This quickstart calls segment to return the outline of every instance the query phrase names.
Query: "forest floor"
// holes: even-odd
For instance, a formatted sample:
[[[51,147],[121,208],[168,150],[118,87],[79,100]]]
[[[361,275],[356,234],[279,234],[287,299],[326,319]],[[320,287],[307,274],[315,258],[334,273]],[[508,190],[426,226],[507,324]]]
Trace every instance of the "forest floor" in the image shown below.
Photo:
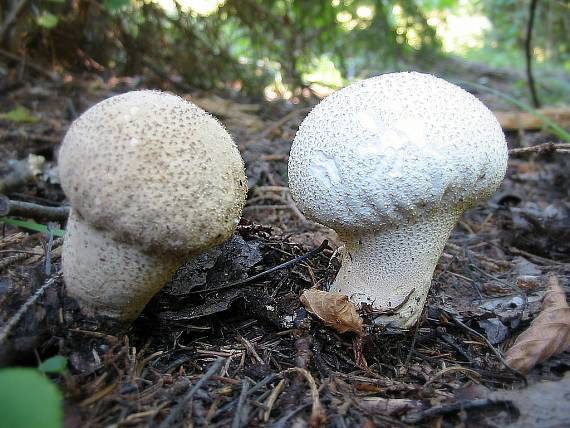
[[[455,228],[435,271],[427,306],[420,324],[410,331],[387,330],[365,323],[366,336],[338,334],[307,314],[298,298],[304,289],[328,286],[340,265],[333,253],[339,243],[334,232],[305,220],[294,206],[287,188],[287,157],[296,129],[308,110],[304,107],[195,93],[183,95],[218,117],[234,137],[245,161],[250,190],[242,222],[232,240],[183,266],[126,335],[118,337],[71,324],[65,315],[64,286],[59,270],[62,239],[55,233],[64,223],[49,223],[50,231],[41,234],[4,223],[0,237],[0,327],[42,287],[43,291],[27,308],[0,347],[0,365],[36,365],[39,360],[58,354],[69,358],[69,372],[52,377],[66,396],[65,426],[190,426],[357,427],[422,425],[437,426],[559,426],[570,425],[570,377],[563,374],[570,369],[570,352],[562,353],[538,365],[525,377],[505,366],[503,354],[540,312],[548,275],[555,274],[568,293],[570,281],[570,155],[547,150],[537,153],[519,153],[511,156],[505,181],[492,199],[467,212]],[[7,79],[0,86],[0,114],[22,107],[19,116],[0,116],[0,175],[6,176],[16,168],[16,160],[26,161],[30,154],[43,157],[37,177],[6,192],[10,199],[61,208],[66,201],[57,179],[56,152],[70,122],[94,103],[115,94],[159,85],[145,78],[109,79],[71,77],[60,83],[32,74],[23,79]],[[554,136],[540,131],[507,134],[510,149],[558,141]],[[485,94],[478,94],[494,111],[511,108]],[[35,220],[47,225],[49,219],[36,214]],[[224,291],[213,293],[207,290],[225,286]]]

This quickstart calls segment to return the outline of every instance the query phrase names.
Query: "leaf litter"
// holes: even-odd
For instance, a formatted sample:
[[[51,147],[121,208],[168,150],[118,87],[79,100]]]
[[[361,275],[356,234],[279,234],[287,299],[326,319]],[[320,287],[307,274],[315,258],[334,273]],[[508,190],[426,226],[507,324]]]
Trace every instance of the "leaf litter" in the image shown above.
[[[559,354],[570,348],[570,308],[566,301],[566,294],[560,284],[559,278],[555,275],[550,275],[548,289],[544,297],[541,312],[532,322],[528,329],[518,336],[515,342],[505,355],[507,363],[513,368],[526,374],[537,364],[542,362],[548,358]]]
[[[62,281],[42,298],[12,335],[12,345],[30,342],[42,360],[59,353],[69,359],[69,373],[54,377],[66,394],[67,425],[96,427],[114,425],[159,426],[193,394],[180,414],[180,423],[192,422],[196,426],[307,426],[317,391],[325,418],[318,422],[328,426],[400,426],[408,421],[430,419],[447,427],[461,422],[466,413],[472,426],[504,426],[518,417],[507,408],[482,396],[462,398],[460,392],[472,386],[493,390],[524,392],[520,378],[505,370],[498,356],[474,333],[491,327],[496,348],[504,348],[521,326],[539,315],[544,275],[555,271],[564,282],[570,273],[567,232],[570,185],[570,157],[559,153],[533,154],[511,158],[502,191],[493,200],[465,214],[451,236],[435,273],[424,319],[410,332],[394,332],[363,323],[366,335],[343,334],[321,322],[318,315],[309,316],[299,297],[308,289],[324,289],[333,279],[339,265],[328,248],[317,256],[242,285],[220,289],[301,257],[323,240],[300,246],[300,236],[329,238],[329,231],[310,223],[296,213],[287,190],[287,154],[296,129],[306,112],[300,109],[292,115],[291,106],[251,107],[248,100],[238,107],[224,101],[218,113],[235,138],[244,157],[251,189],[244,216],[249,221],[223,249],[184,267],[127,335],[114,337],[97,332],[90,326],[74,327],[59,316]],[[52,169],[58,144],[70,120],[66,113],[71,102],[78,113],[111,93],[141,88],[139,79],[125,82],[119,87],[97,85],[97,92],[78,80],[76,96],[38,81],[51,96],[37,99],[26,87],[0,102],[0,112],[34,101],[34,113],[43,120],[23,125],[8,121],[0,136],[0,170],[7,173],[14,169],[5,161],[33,154],[44,156]],[[0,239],[0,249],[7,254],[0,267],[0,323],[4,323],[34,292],[43,279],[34,280],[41,258],[34,249],[47,247],[40,233],[22,233],[10,224]],[[65,199],[56,181],[37,179],[7,196],[21,200],[61,204]],[[553,380],[570,367],[570,353],[562,352],[528,373],[529,384],[545,379]],[[348,334],[359,329],[358,318],[341,316],[344,300],[332,302],[333,324],[348,324]],[[548,142],[547,134],[509,134],[509,143],[521,147]],[[264,112],[261,131],[232,110],[258,117],[256,110]],[[297,366],[314,379],[313,389],[299,375]],[[322,300],[314,305],[327,320],[327,304]],[[226,359],[221,368],[208,378],[218,358]],[[58,270],[59,256],[52,250],[53,272]],[[42,330],[46,336],[26,335],[26,324],[32,335]],[[448,312],[463,324],[449,319]]]

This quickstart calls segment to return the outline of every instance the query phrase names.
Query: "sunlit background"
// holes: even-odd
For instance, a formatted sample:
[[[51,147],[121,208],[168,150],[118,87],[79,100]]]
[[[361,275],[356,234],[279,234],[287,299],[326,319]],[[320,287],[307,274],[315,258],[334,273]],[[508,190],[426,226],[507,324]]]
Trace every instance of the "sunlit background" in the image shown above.
[[[20,40],[18,48],[35,49],[36,56],[49,51],[50,58],[57,66],[111,71],[118,75],[137,75],[145,66],[161,77],[168,76],[180,87],[224,88],[250,94],[261,93],[269,100],[281,98],[294,100],[312,93],[322,96],[354,80],[389,71],[413,69],[452,76],[459,63],[497,68],[520,77],[523,88],[525,75],[525,47],[528,29],[530,0],[313,0],[309,1],[281,0],[103,0],[98,9],[86,0],[44,0],[35,16],[40,31],[26,33]],[[566,0],[539,1],[533,28],[531,54],[535,73],[550,84],[539,89],[550,102],[559,102],[570,94],[569,71],[570,2]],[[78,55],[72,55],[73,48],[77,48]]]
[[[502,33],[504,28],[496,28],[486,14],[490,11],[491,2],[460,0],[455,1],[419,0],[415,2],[425,15],[426,20],[424,24],[411,21],[403,7],[397,2],[383,2],[388,6],[390,18],[394,26],[396,42],[420,51],[423,42],[421,34],[426,24],[434,29],[442,52],[467,60],[482,61],[487,65],[499,67],[513,67],[522,68],[523,64],[522,52],[513,52],[512,46],[501,46],[498,40],[493,35]],[[321,95],[344,85],[349,81],[360,76],[356,76],[357,65],[350,66],[352,52],[347,52],[348,73],[343,74],[329,55],[325,53],[315,57],[310,65],[301,74],[302,81],[312,84]],[[338,10],[335,17],[337,23],[347,32],[366,29],[371,25],[377,12],[375,4],[350,0],[331,0],[331,5],[336,8],[357,4],[350,10]],[[182,12],[198,17],[205,17],[218,13],[226,0],[155,0],[168,14],[176,15]],[[280,97],[290,98],[293,94],[284,82],[280,63],[267,58],[257,59],[257,66],[271,71],[275,79],[264,90],[266,97],[271,100]],[[532,50],[536,61],[540,64],[548,62],[549,56],[542,47],[536,47]],[[520,8],[519,12],[525,12],[525,2],[520,1],[502,2],[515,8]],[[255,59],[250,57],[244,52],[239,52],[239,62],[243,64],[251,63]],[[561,63],[563,69],[570,72],[570,59],[566,58]],[[570,13],[568,6],[559,1],[560,10]],[[524,28],[515,28],[515,32],[523,33]]]

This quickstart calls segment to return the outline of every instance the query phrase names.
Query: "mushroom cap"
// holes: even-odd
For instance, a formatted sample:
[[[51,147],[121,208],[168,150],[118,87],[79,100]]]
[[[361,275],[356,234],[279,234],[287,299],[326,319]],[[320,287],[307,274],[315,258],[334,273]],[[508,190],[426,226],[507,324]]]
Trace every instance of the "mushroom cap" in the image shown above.
[[[75,211],[92,226],[106,231],[118,241],[136,245],[144,251],[193,254],[221,242],[229,237],[239,221],[244,204],[247,190],[243,161],[234,142],[219,122],[203,110],[177,96],[157,91],[135,91],[112,97],[97,104],[85,112],[72,124],[65,137],[59,155],[59,173],[62,186]]]
[[[460,212],[489,197],[500,184],[505,174],[508,154],[504,135],[494,115],[475,97],[457,86],[427,74],[402,72],[382,75],[353,84],[332,94],[317,105],[302,123],[292,145],[289,162],[289,183],[293,199],[307,217],[338,231],[384,230],[440,210]]]

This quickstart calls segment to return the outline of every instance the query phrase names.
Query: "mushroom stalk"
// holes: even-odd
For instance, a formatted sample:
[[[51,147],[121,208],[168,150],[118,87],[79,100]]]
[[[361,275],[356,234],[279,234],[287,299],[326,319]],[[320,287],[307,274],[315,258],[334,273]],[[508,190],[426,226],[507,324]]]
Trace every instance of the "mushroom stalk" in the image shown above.
[[[63,246],[62,266],[68,294],[77,300],[84,313],[106,318],[109,322],[127,325],[138,317],[148,302],[164,285],[184,260],[170,255],[149,254],[141,251],[139,247],[119,242],[111,238],[109,233],[91,226],[72,210],[67,224],[66,237]]]
[[[381,313],[374,322],[400,328],[408,328],[414,325],[421,315],[431,283],[431,279],[440,255],[460,214],[432,213],[429,217],[398,225],[390,229],[366,233],[354,234],[340,232],[339,235],[345,244],[341,268],[330,290],[347,295],[354,304],[367,303]]]

